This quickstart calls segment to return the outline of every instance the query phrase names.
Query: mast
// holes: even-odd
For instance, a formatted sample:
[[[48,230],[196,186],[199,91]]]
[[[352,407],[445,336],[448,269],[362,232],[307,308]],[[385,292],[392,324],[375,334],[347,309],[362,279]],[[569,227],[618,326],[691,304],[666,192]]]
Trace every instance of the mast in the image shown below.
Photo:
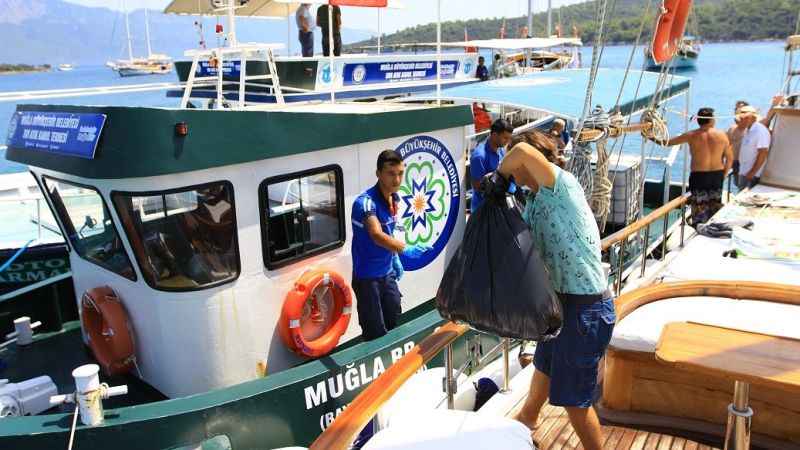
[[[130,32],[128,13],[124,0],[122,0],[122,7],[124,12],[124,16],[126,32],[127,39],[128,57],[129,61],[133,61],[132,46],[132,40]]]
[[[145,6],[144,10],[145,18],[145,30],[146,38],[147,52],[148,58],[151,57],[152,53],[150,37],[149,24],[148,8]]]
[[[548,0],[547,19],[547,37],[549,38],[552,34],[552,0]]]
[[[527,18],[528,36],[532,36],[533,24],[533,0],[528,0],[528,13]]]

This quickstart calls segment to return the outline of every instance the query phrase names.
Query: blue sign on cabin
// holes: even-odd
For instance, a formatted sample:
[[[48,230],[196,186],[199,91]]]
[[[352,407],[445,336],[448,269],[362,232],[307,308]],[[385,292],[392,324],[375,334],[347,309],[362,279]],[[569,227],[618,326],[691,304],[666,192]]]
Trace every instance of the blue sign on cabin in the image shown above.
[[[436,61],[397,61],[395,62],[384,62],[353,64],[344,64],[344,86],[426,80],[436,80]],[[459,61],[442,61],[441,79],[453,79],[459,67]]]
[[[7,145],[11,147],[84,158],[93,159],[99,138],[106,120],[106,114],[49,112],[35,111],[18,111],[12,116],[9,126]]]
[[[241,60],[227,60],[222,63],[222,67],[223,77],[228,78],[240,78]],[[218,76],[218,67],[217,67],[209,61],[198,61],[195,75],[198,77],[203,77]]]

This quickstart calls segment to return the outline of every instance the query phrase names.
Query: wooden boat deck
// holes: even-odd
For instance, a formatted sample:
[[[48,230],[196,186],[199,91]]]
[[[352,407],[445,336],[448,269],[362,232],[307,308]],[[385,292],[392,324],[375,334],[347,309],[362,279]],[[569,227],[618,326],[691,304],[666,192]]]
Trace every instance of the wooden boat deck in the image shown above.
[[[614,450],[710,450],[718,448],[706,445],[684,438],[642,430],[613,426],[603,426],[603,449]],[[533,438],[539,450],[584,449],[569,422],[566,412],[563,408],[547,404],[543,409],[540,419],[540,425],[534,433]],[[513,416],[521,405],[521,401],[513,410],[509,412],[509,416]]]

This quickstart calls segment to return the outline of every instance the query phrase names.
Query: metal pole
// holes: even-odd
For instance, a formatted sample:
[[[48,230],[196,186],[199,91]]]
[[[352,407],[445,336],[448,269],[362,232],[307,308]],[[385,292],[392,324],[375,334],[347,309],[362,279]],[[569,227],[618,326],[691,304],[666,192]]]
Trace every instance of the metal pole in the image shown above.
[[[377,48],[377,53],[381,55],[381,32],[382,34],[381,27],[381,8],[377,8],[378,14],[378,27]]]
[[[129,60],[131,61],[133,60],[132,51],[132,42],[129,23],[128,12],[124,0],[123,0],[122,5],[124,12],[124,16],[126,31],[127,40],[128,54]]]
[[[552,0],[548,0],[547,21],[547,37],[549,38],[552,34]]]
[[[646,267],[647,255],[649,248],[650,226],[648,224],[645,228],[642,255],[641,273],[640,277],[644,277],[646,271]],[[666,236],[663,237],[666,239]]]
[[[445,385],[445,390],[447,397],[447,405],[448,409],[454,409],[454,403],[453,368],[453,351],[452,344],[448,344],[444,351],[445,365],[445,377],[444,381]]]
[[[734,394],[733,403],[729,405],[724,450],[747,450],[750,448],[751,426],[753,411],[749,406],[749,384],[744,382],[736,381],[734,387]]]
[[[290,6],[287,2],[286,6],[287,24],[287,56],[291,56],[291,19]],[[298,28],[298,35],[300,31]]]
[[[682,181],[681,194],[684,195],[686,194],[689,165],[688,159],[689,155],[689,150],[684,143],[683,150],[683,160]],[[688,131],[689,127],[689,116],[691,96],[691,87],[688,88],[685,94],[686,99],[684,115],[685,131]],[[681,208],[681,247],[684,247],[685,231],[686,221],[685,217],[686,213],[684,204]]]
[[[668,238],[667,234],[669,226],[669,216],[670,212],[667,212],[664,218],[663,228],[662,245],[662,252],[661,257],[662,261],[665,259],[667,251]]]
[[[502,392],[509,392],[510,366],[509,360],[510,356],[510,338],[503,338],[502,345],[503,369],[503,381]]]
[[[37,210],[37,225],[38,239],[41,240],[42,236],[41,212],[41,205],[40,207],[41,200],[37,198],[36,202]]]
[[[236,29],[235,12],[236,7],[235,4],[235,0],[229,0],[229,4],[227,8],[227,15],[229,27],[228,38],[230,48],[231,47],[237,47]],[[220,72],[222,71],[222,67],[220,64]]]
[[[145,19],[145,32],[146,36],[147,54],[149,58],[152,54],[151,43],[150,39],[149,22],[148,9],[145,5],[144,11]]]
[[[328,29],[329,51],[330,91],[331,102],[335,104],[335,90],[334,83],[335,79],[334,62],[334,54],[333,11],[333,7],[329,2],[327,6],[328,20]]]
[[[627,242],[627,238],[620,243],[619,248],[617,273],[616,286],[616,296],[619,296],[621,292],[622,279],[623,275],[624,257]]]
[[[526,38],[532,36],[533,18],[533,0],[528,0],[528,18],[527,22],[528,32]],[[525,66],[530,68],[531,64],[531,50],[529,47],[526,51],[526,57]]]
[[[437,0],[437,54],[436,83],[436,90],[437,106],[441,106],[441,0]]]

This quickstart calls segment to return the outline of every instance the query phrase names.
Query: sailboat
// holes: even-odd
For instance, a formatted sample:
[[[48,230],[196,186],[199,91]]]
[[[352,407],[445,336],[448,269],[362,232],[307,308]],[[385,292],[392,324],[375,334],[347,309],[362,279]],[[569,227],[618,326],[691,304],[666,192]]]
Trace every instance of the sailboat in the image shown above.
[[[147,50],[147,58],[134,58],[132,50],[132,40],[131,36],[127,10],[123,3],[127,42],[128,58],[109,62],[107,64],[110,68],[118,73],[121,77],[156,74],[167,74],[173,71],[173,63],[171,57],[164,54],[153,53],[150,40],[148,12],[147,8],[144,9],[145,17],[145,27]]]

